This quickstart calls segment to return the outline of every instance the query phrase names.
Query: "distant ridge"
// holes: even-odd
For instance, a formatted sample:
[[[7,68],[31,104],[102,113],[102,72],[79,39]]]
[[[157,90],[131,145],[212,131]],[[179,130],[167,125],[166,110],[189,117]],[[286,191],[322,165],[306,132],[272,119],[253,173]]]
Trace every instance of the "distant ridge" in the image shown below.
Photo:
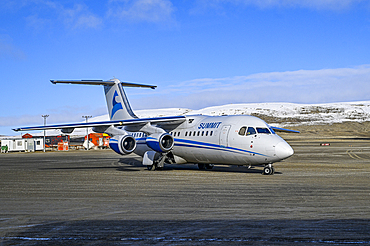
[[[206,108],[199,110],[189,112],[195,114],[220,115],[235,115],[240,114],[253,115],[261,118],[270,124],[277,124],[282,126],[301,125],[311,125],[328,124],[348,122],[359,122],[370,121],[370,101],[360,101],[358,102],[328,103],[322,104],[306,104],[284,103],[262,103],[240,104],[231,104],[220,106]]]
[[[182,108],[149,109],[147,110],[135,110],[135,114],[139,117],[160,117],[165,116],[188,115],[202,114],[215,116],[222,115],[252,115],[261,118],[273,126],[287,126],[310,125],[318,125],[338,123],[349,122],[359,122],[370,121],[370,101],[359,101],[357,102],[329,103],[321,104],[306,104],[284,103],[257,103],[235,104],[230,104],[219,106],[209,107],[198,110],[194,110]],[[88,121],[102,121],[109,120],[108,114],[92,118]],[[76,129],[72,135],[84,136],[86,133],[86,129]],[[51,130],[46,132],[49,135],[57,135],[61,134],[60,130]],[[43,132],[35,132],[31,135],[38,136],[43,135]]]

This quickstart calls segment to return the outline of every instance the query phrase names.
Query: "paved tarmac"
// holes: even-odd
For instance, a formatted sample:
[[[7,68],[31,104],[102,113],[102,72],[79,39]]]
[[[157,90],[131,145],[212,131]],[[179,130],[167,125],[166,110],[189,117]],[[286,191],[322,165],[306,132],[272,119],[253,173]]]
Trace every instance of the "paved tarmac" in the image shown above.
[[[287,160],[275,164],[276,174],[271,176],[262,176],[262,167],[249,168],[245,167],[217,166],[212,170],[199,171],[195,165],[168,166],[162,171],[149,172],[140,163],[140,157],[134,155],[120,156],[109,150],[0,154],[0,245],[118,245],[135,244],[174,245],[225,245],[319,245],[370,244],[370,139],[361,138],[337,137],[321,139],[285,136],[295,151],[295,155]],[[320,143],[330,143],[330,146],[320,146]]]

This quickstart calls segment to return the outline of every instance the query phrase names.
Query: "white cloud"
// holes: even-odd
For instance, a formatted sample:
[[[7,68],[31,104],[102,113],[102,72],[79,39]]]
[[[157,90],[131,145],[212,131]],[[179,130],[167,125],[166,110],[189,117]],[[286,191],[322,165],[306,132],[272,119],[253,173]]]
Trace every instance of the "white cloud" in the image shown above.
[[[84,4],[75,4],[71,7],[67,7],[67,4],[64,4],[59,1],[45,0],[5,0],[4,6],[1,6],[7,11],[13,11],[17,12],[21,9],[26,9],[29,15],[24,17],[28,26],[30,26],[37,30],[40,30],[46,27],[52,27],[62,22],[68,29],[90,29],[99,28],[103,23],[103,19],[97,15],[91,12],[88,6]]]
[[[26,56],[24,52],[19,48],[12,43],[12,39],[7,35],[0,35],[0,59],[7,59],[9,58],[17,60],[22,60],[26,59]]]
[[[103,22],[101,18],[98,17],[90,12],[87,6],[80,4],[76,4],[71,8],[67,8],[60,6],[59,9],[60,13],[60,17],[63,19],[67,26],[73,29],[88,28],[97,28],[101,26]]]
[[[117,17],[121,19],[125,19],[133,21],[137,21],[158,22],[167,21],[172,19],[172,15],[175,10],[171,1],[167,0],[109,0],[109,16]]]
[[[160,95],[147,98],[142,98],[135,103],[138,107],[143,108],[150,104],[152,108],[169,107],[183,107],[197,109],[210,106],[234,103],[269,102],[319,103],[370,100],[370,65],[357,66],[359,67],[347,68],[312,70],[305,70],[281,72],[261,73],[244,76],[239,76],[224,78],[211,78],[197,79],[180,83],[159,91]]]

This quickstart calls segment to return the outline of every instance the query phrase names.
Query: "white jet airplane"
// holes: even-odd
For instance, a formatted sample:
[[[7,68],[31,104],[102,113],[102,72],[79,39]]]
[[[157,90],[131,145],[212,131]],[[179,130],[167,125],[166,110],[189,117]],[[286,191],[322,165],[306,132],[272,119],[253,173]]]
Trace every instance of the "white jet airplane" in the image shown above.
[[[123,155],[135,153],[143,157],[142,164],[146,166],[148,170],[162,169],[166,163],[171,164],[180,164],[191,163],[198,164],[199,169],[212,169],[215,164],[222,164],[244,166],[264,165],[263,174],[270,175],[274,173],[273,163],[283,160],[293,155],[294,151],[288,143],[274,132],[280,131],[300,133],[297,131],[269,126],[266,122],[256,117],[246,115],[220,116],[193,115],[150,118],[138,118],[132,110],[125,93],[122,87],[142,87],[155,89],[155,86],[122,82],[117,79],[112,79],[107,81],[99,80],[50,80],[54,84],[61,83],[74,84],[103,85],[110,117],[110,121],[27,127],[12,129],[17,131],[59,129],[66,134],[72,133],[75,128],[92,127],[94,132],[111,134],[111,138],[109,144],[116,153]]]

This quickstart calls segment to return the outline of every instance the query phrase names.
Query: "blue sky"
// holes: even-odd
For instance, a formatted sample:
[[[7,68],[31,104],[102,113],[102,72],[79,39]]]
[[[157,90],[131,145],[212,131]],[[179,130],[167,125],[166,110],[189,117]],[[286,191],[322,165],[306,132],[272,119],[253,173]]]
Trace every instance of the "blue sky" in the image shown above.
[[[255,0],[109,0],[103,1],[3,0],[0,9],[0,66],[1,78],[0,101],[0,134],[14,134],[10,128],[43,124],[42,114],[49,114],[48,123],[78,122],[82,120],[82,115],[98,116],[107,113],[102,87],[71,85],[52,85],[49,79],[109,79],[115,77],[121,80],[158,85],[156,90],[130,88],[126,90],[133,109],[179,107],[195,109],[231,103],[270,102],[318,103],[370,100],[370,1],[360,0]]]

